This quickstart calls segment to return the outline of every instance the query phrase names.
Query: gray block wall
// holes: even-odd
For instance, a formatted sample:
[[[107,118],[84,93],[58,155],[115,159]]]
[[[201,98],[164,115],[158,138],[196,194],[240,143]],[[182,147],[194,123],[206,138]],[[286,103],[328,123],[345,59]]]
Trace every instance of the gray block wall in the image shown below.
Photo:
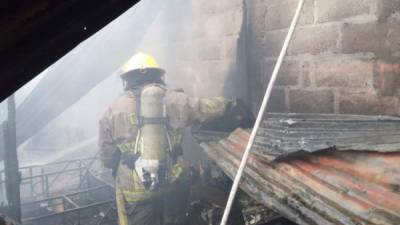
[[[271,111],[286,112],[372,114],[399,115],[400,59],[400,1],[396,0],[306,0],[305,6],[300,21],[273,94],[270,107]],[[248,20],[247,57],[247,75],[249,79],[248,92],[255,111],[259,108],[263,90],[265,89],[297,4],[298,0],[259,0],[257,1],[247,1]]]
[[[373,114],[400,115],[399,95],[400,75],[400,0],[306,0],[303,12],[278,79],[270,104],[270,110],[279,112],[330,113]],[[172,0],[166,9],[162,11],[152,26],[141,46],[142,50],[152,52],[167,70],[167,82],[172,87],[182,87],[190,94],[201,97],[207,97],[219,95],[245,98],[252,107],[253,111],[257,111],[298,2],[297,0]]]
[[[222,95],[230,97],[239,97],[246,98],[246,75],[240,54],[245,54],[243,46],[245,43],[240,34],[245,27],[244,20],[244,9],[242,0],[171,0],[168,5],[160,14],[146,35],[145,39],[140,48],[155,55],[167,72],[166,76],[169,87],[184,88],[189,94],[200,97],[208,97]]]

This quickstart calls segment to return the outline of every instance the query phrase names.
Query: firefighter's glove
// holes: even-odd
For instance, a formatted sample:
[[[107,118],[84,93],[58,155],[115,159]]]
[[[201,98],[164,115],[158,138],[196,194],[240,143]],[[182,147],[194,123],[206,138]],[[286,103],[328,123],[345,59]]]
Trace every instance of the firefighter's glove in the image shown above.
[[[136,161],[139,157],[139,155],[132,152],[124,152],[126,153],[122,153],[121,158],[121,162],[122,164],[127,166],[129,169],[133,170],[135,167],[135,163]]]
[[[120,151],[115,151],[112,156],[111,164],[110,168],[111,166],[112,173],[112,177],[115,179],[117,175],[119,163],[120,161],[121,155]]]
[[[228,104],[224,116],[227,121],[233,126],[232,128],[242,127],[243,128],[249,128],[253,126],[255,120],[254,116],[249,109],[241,99],[237,99]]]
[[[246,106],[242,100],[238,99],[228,103],[225,109],[223,116],[214,120],[204,123],[194,129],[207,130],[227,132],[231,132],[239,127],[244,128],[251,128],[254,124],[255,119],[251,112]]]

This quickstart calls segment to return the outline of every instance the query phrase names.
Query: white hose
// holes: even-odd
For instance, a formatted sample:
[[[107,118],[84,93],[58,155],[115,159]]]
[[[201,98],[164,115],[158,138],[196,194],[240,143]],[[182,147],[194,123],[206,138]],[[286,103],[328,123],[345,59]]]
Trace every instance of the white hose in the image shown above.
[[[226,206],[224,212],[220,225],[226,225],[236,193],[238,189],[240,181],[254,142],[256,134],[262,121],[271,93],[279,71],[291,40],[296,26],[304,4],[304,0],[300,0],[295,14],[291,24],[283,46],[274,69],[269,83],[260,109],[253,129],[251,133],[249,141],[247,145],[244,153],[238,170],[233,183]]]

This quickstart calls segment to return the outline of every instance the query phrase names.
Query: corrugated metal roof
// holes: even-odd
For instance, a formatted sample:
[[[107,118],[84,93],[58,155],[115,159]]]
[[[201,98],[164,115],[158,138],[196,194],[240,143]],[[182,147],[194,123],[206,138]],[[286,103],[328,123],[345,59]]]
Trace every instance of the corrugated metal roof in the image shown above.
[[[241,188],[254,198],[292,220],[300,224],[317,224],[321,225],[332,224],[338,225],[379,224],[400,224],[400,152],[380,152],[376,147],[376,151],[339,151],[332,148],[328,150],[316,152],[295,157],[287,157],[277,161],[270,161],[269,155],[265,156],[265,149],[259,146],[252,153],[241,184]],[[223,133],[213,133],[211,140],[200,132],[196,135],[207,155],[223,170],[232,178],[235,174],[249,137],[249,132],[238,128],[225,139]],[[363,130],[370,133],[364,122],[371,123],[371,117],[359,117],[355,120],[350,116],[341,121],[342,117],[338,119],[334,117],[326,117],[321,115],[322,123],[332,125],[326,121],[336,121],[340,124],[354,124],[347,130],[339,125],[335,126],[345,133],[352,129]],[[390,128],[394,133],[398,122],[397,118],[378,117],[374,129],[385,135],[383,130]],[[317,128],[318,118],[314,116],[315,126]],[[351,121],[360,121],[357,126]],[[293,128],[295,123],[291,123],[288,127]],[[334,126],[328,126],[332,132]],[[362,127],[366,129],[359,129],[354,127]],[[312,133],[317,130],[309,129]]]
[[[342,115],[326,114],[268,114],[257,134],[255,145],[258,153],[265,156],[269,159],[285,156],[295,153],[304,152],[313,152],[325,149],[333,148],[337,150],[355,150],[366,151],[395,152],[400,151],[400,118],[395,117],[379,116]]]

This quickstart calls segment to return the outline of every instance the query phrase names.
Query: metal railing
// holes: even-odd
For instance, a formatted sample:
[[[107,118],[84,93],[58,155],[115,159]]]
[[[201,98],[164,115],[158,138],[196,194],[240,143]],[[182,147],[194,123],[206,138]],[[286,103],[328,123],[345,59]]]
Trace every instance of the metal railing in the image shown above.
[[[21,181],[21,198],[22,202],[40,199],[48,196],[57,193],[57,186],[62,191],[79,188],[79,186],[73,186],[76,184],[82,184],[85,178],[83,175],[87,170],[90,163],[94,161],[94,158],[88,158],[84,159],[70,160],[41,165],[36,165],[20,167]],[[0,173],[0,198],[4,203],[5,199],[4,196],[6,196],[5,189],[5,175],[3,169]],[[59,187],[61,183],[65,183],[65,178],[70,176],[69,184]]]
[[[113,189],[108,185],[101,185],[98,186],[63,195],[22,204],[22,212],[23,216],[22,223],[25,225],[56,225],[60,224],[65,225],[74,224],[95,225],[116,224],[116,211],[114,206]]]
[[[90,225],[109,225],[116,224],[116,210],[114,204],[114,190],[110,182],[111,172],[107,170],[93,169],[95,162],[95,158],[87,158],[83,159],[71,160],[57,162],[44,165],[35,165],[20,167],[21,181],[21,196],[22,224],[31,225],[75,225],[79,224]],[[6,204],[5,195],[5,176],[4,171],[0,171],[0,196],[3,205]]]

